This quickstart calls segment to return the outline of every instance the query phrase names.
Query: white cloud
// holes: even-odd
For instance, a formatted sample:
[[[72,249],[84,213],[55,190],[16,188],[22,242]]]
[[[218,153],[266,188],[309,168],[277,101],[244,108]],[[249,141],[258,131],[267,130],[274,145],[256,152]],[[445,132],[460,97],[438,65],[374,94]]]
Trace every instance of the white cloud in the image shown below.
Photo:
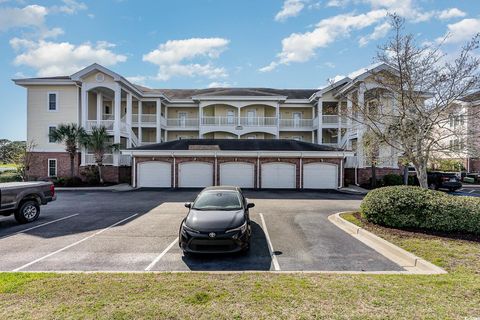
[[[278,54],[278,60],[271,63],[267,66],[260,69],[260,71],[265,72],[271,71],[276,68],[279,64],[288,64],[292,62],[305,62],[311,59],[314,55],[316,49],[326,47],[337,39],[348,36],[352,30],[357,30],[362,29],[376,23],[380,20],[385,18],[387,12],[381,9],[368,12],[369,13],[355,15],[351,14],[344,14],[321,20],[316,26],[313,31],[304,33],[294,33],[282,40],[282,52]]]
[[[303,0],[285,0],[283,4],[282,9],[276,14],[275,19],[277,21],[284,21],[289,18],[292,17],[298,16],[298,15],[303,9],[305,5]]]
[[[14,60],[14,64],[18,66],[22,65],[30,67],[36,70],[38,76],[44,76],[67,75],[73,73],[90,64],[96,62],[106,66],[110,66],[127,60],[126,55],[116,54],[111,49],[115,46],[107,42],[97,42],[96,44],[86,43],[75,45],[68,42],[51,42],[43,40],[35,41],[17,38],[13,38],[10,42],[11,46],[17,51],[21,51]]]
[[[151,62],[159,67],[159,71],[155,79],[164,81],[169,79],[174,76],[184,76],[191,77],[200,76],[212,79],[226,77],[227,73],[225,69],[220,67],[216,67],[211,64],[210,60],[218,58],[223,51],[228,47],[229,40],[221,38],[193,38],[182,40],[171,40],[161,45],[156,49],[142,56],[144,61]],[[197,59],[208,59],[207,63],[202,64],[191,61]]]
[[[67,14],[74,14],[82,10],[86,10],[87,8],[86,4],[84,3],[73,0],[62,0],[63,4],[64,5],[50,7],[51,12],[55,12],[53,13],[59,12]]]
[[[447,28],[447,32],[444,36],[437,39],[437,42],[442,42],[446,36],[445,43],[459,43],[469,41],[476,34],[480,31],[480,19],[475,19],[472,18],[468,19],[464,19],[456,23],[448,24]]]
[[[328,7],[342,7],[347,6],[345,5],[351,1],[348,0],[329,0],[326,5]]]
[[[438,13],[438,18],[444,20],[450,19],[452,18],[463,17],[467,14],[457,8],[451,8],[442,11]]]
[[[134,76],[126,77],[126,79],[132,83],[136,84],[140,84],[143,85],[148,79],[148,77],[147,76],[143,76],[139,75],[140,76]]]
[[[227,82],[214,82],[216,81],[212,82],[208,85],[208,88],[224,88],[231,87],[231,84]]]
[[[44,7],[39,5],[30,5],[23,8],[0,8],[0,31],[5,31],[12,28],[37,27],[42,27],[44,24],[46,15],[48,14],[48,10]]]
[[[359,43],[360,47],[362,47],[366,45],[371,41],[373,40],[377,40],[386,36],[391,29],[391,26],[389,22],[385,22],[381,24],[380,24],[375,27],[373,32],[369,35],[363,36],[359,39]]]

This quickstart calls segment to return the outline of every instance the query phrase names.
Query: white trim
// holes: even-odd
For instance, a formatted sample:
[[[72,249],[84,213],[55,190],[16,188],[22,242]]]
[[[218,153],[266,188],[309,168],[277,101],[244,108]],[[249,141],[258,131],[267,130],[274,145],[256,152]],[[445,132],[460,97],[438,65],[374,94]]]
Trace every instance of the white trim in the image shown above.
[[[58,112],[59,110],[59,92],[57,91],[51,91],[47,92],[47,111],[50,112]],[[51,94],[55,94],[55,109],[53,110],[50,109],[50,96]]]
[[[21,86],[40,85],[76,85],[76,82],[71,80],[65,79],[57,79],[59,80],[53,79],[36,79],[34,78],[30,79],[26,78],[28,79],[13,79],[12,81],[17,85]]]
[[[153,157],[158,156],[185,156],[189,157],[194,156],[215,156],[213,155],[228,157],[238,157],[242,156],[247,157],[271,157],[275,158],[282,157],[289,157],[296,158],[300,157],[307,158],[342,158],[346,156],[354,156],[354,151],[274,151],[266,151],[262,150],[256,151],[249,151],[245,150],[240,151],[222,150],[179,150],[175,151],[163,150],[122,150],[121,153],[134,156],[149,156]]]
[[[239,101],[275,101],[279,100],[283,101],[287,100],[287,96],[192,96],[192,100],[205,101]]]
[[[58,175],[58,162],[56,158],[48,158],[47,161],[47,177],[57,177]],[[55,161],[55,175],[50,175],[50,161]]]

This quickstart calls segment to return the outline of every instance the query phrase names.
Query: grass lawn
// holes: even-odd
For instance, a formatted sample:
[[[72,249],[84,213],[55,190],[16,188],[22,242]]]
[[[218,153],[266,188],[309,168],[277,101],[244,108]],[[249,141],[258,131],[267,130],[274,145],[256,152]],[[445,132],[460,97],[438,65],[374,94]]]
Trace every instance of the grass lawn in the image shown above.
[[[0,168],[15,168],[18,166],[15,164],[4,164],[0,163]]]
[[[308,319],[312,318],[397,319],[472,319],[480,316],[480,243],[463,240],[455,240],[365,225],[368,229],[398,245],[445,268],[450,274],[429,276],[417,275],[352,275],[318,274],[268,274],[264,273],[230,274],[180,273],[150,274],[68,274],[6,273],[0,274],[0,318],[17,319],[26,318],[39,319],[64,318],[117,319],[148,318],[165,319],[211,318],[228,319],[290,318]],[[348,220],[363,224],[354,215],[347,215]]]

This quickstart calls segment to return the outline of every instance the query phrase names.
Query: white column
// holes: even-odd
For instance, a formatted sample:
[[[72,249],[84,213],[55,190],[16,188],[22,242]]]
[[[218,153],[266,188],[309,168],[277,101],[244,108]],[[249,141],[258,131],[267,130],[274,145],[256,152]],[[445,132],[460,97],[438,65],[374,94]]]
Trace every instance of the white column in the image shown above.
[[[167,142],[167,138],[168,132],[166,128],[164,131],[164,137],[163,142]]]
[[[98,92],[97,94],[96,111],[97,127],[100,127],[102,118],[103,110],[103,97],[102,93]]]
[[[121,110],[121,87],[118,83],[115,88],[114,101],[114,143],[119,144],[121,140],[120,139],[120,132]],[[114,152],[113,159],[113,165],[118,167],[119,163],[119,156],[118,152]]]
[[[323,123],[323,103],[322,99],[319,99],[317,103],[318,122],[317,142],[318,144],[322,144],[323,142],[323,133],[322,129]]]
[[[138,121],[138,136],[139,144],[143,143],[142,142],[142,113],[143,115],[142,106],[142,102],[140,99],[138,102]]]
[[[88,90],[87,92],[83,85],[81,91],[81,123],[82,127],[86,128],[87,124],[88,114]]]
[[[202,127],[203,113],[203,109],[202,102],[200,102],[199,107],[199,138],[202,139],[203,139],[203,134],[201,133]]]
[[[126,101],[127,107],[126,116],[127,134],[128,138],[127,143],[127,147],[130,148],[132,147],[132,140],[131,142],[132,137],[131,135],[132,129],[131,131],[132,125],[132,95],[131,93],[127,93],[127,103]]]
[[[359,86],[357,93],[358,108],[362,110],[358,114],[359,119],[360,123],[357,130],[357,160],[358,164],[361,168],[365,167],[365,163],[363,155],[363,137],[364,129],[365,125],[361,124],[363,121],[363,116],[362,112],[365,110],[364,105],[365,86],[361,83]]]
[[[337,118],[338,116],[337,123],[337,147],[339,147],[341,142],[341,116],[342,118],[341,111],[341,101],[338,101],[337,106]]]
[[[352,121],[353,115],[353,105],[352,98],[353,100],[352,94],[348,94],[347,97],[347,116],[348,114],[347,121],[347,135],[351,136],[353,129],[353,119]],[[352,149],[350,137],[347,144],[347,148]]]
[[[156,142],[159,143],[161,142],[161,101],[162,100],[158,99],[156,101]]]

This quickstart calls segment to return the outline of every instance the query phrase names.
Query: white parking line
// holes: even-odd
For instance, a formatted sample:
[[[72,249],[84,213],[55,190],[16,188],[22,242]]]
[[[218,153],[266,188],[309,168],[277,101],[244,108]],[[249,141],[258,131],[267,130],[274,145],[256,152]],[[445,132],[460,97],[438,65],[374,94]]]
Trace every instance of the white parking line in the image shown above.
[[[64,220],[79,215],[78,212],[77,214],[73,214],[69,216],[64,217],[51,221],[22,230],[15,232],[11,234],[0,237],[0,240],[5,238],[9,237],[22,233],[39,228],[50,224]]]
[[[150,271],[170,249],[179,241],[179,240],[178,236],[165,250],[160,253],[160,255],[155,258],[145,269],[145,271]]]
[[[470,190],[469,192],[470,194],[476,191],[475,188],[474,190]]]
[[[271,242],[270,238],[266,225],[264,218],[262,213],[259,213],[261,219],[262,225],[267,241],[267,242],[272,260],[272,261],[274,268],[275,271],[279,271],[281,270]]]
[[[139,214],[134,214],[113,224],[91,235],[73,243],[60,249],[50,253],[33,261],[26,264],[11,271],[15,272],[19,271],[28,267],[47,258],[52,256],[63,251],[81,243],[87,240],[108,230],[113,227],[138,215]]]

